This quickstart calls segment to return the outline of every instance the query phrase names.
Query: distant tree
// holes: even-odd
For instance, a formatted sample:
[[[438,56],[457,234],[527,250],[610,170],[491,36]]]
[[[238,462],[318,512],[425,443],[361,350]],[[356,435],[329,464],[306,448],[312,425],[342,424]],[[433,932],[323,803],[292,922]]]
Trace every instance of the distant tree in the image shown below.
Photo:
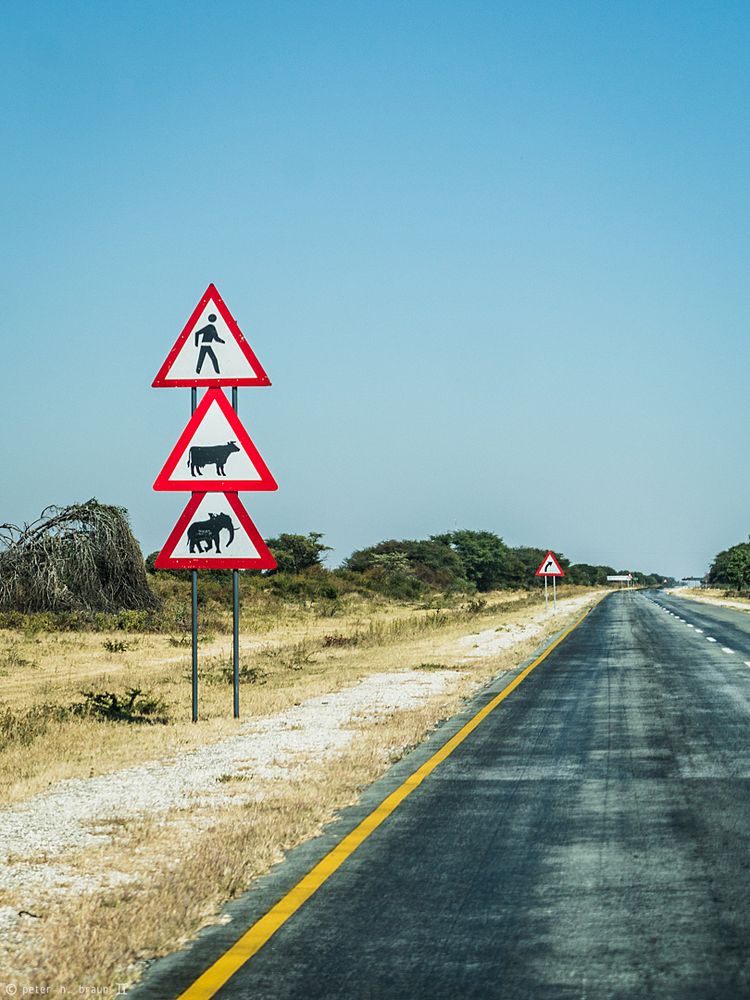
[[[267,544],[278,564],[278,572],[287,573],[299,573],[305,570],[322,565],[321,558],[324,552],[330,551],[330,547],[320,543],[323,534],[318,532],[311,532],[306,535],[283,533],[276,537],[269,539]]]
[[[470,588],[461,559],[448,545],[432,540],[387,540],[370,547],[355,551],[344,562],[343,567],[345,571],[363,575],[368,581],[393,596],[406,597],[416,596],[427,588],[442,590]]]
[[[548,550],[543,548],[525,546],[513,547],[512,552],[522,568],[520,576],[518,580],[518,586],[528,587],[533,586],[540,581],[535,576],[536,571],[544,558]]]
[[[448,546],[459,556],[464,567],[466,577],[480,591],[515,587],[525,584],[525,569],[523,561],[507,546],[503,539],[491,532],[464,530],[431,536],[431,540]]]
[[[732,589],[745,591],[750,590],[750,542],[743,542],[729,548],[717,554],[708,574],[708,582],[714,584]]]

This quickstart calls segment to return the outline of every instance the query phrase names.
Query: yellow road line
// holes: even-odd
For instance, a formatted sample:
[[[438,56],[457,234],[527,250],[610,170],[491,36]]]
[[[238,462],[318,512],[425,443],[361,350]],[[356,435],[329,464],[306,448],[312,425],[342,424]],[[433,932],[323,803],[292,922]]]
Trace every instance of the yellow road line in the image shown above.
[[[480,724],[586,617],[592,609],[588,609],[579,619],[558,637],[546,650],[511,681],[504,689],[473,716],[466,724],[366,817],[297,883],[290,891],[253,925],[212,965],[179,996],[178,1000],[208,1000],[232,977],[327,880],[344,862],[395,810]]]

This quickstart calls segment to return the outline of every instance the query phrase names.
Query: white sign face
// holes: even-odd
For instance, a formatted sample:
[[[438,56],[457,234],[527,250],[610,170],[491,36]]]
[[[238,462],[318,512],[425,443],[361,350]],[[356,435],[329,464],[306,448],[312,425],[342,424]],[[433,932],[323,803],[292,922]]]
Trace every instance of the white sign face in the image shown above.
[[[261,555],[234,511],[224,493],[207,493],[201,499],[170,555],[174,559],[188,559],[199,558],[221,561],[240,559],[260,559]]]
[[[608,582],[627,582],[632,580],[632,574],[628,574],[626,575],[608,575],[606,578]]]
[[[237,442],[237,435],[216,403],[212,403],[201,423],[180,455],[176,471],[178,479],[186,479],[186,474],[219,482],[225,480],[261,480],[261,474],[248,455]]]

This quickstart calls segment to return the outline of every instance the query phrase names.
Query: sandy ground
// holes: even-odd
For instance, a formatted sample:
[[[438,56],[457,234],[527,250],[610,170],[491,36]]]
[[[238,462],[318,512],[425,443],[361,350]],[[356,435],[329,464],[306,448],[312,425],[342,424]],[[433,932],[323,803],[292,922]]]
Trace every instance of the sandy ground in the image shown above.
[[[697,602],[732,608],[738,610],[750,612],[750,601],[742,598],[728,598],[720,591],[704,591],[684,588],[680,588],[670,591],[674,596],[686,598]]]

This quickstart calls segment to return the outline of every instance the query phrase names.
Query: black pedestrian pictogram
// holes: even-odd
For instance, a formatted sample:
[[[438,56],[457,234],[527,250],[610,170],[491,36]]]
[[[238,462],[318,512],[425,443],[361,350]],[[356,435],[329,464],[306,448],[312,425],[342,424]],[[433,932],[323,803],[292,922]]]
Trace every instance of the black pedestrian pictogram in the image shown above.
[[[192,446],[189,450],[187,463],[190,467],[192,477],[202,475],[202,468],[206,465],[214,464],[216,468],[216,476],[226,476],[224,466],[230,454],[241,451],[235,441],[231,441],[224,445],[206,446]]]
[[[195,331],[195,346],[200,348],[197,363],[196,371],[199,375],[205,359],[209,358],[216,374],[220,373],[219,363],[213,349],[210,345],[215,342],[223,344],[226,342],[221,339],[214,324],[217,318],[216,314],[208,314],[208,323],[200,329]]]
[[[207,521],[196,521],[189,525],[187,532],[187,537],[189,544],[189,550],[192,555],[196,550],[200,553],[207,552],[214,548],[217,554],[220,554],[220,531],[226,529],[229,535],[227,546],[231,544],[234,538],[235,529],[230,516],[225,513],[218,514],[210,513]],[[205,541],[206,549],[202,548]]]

